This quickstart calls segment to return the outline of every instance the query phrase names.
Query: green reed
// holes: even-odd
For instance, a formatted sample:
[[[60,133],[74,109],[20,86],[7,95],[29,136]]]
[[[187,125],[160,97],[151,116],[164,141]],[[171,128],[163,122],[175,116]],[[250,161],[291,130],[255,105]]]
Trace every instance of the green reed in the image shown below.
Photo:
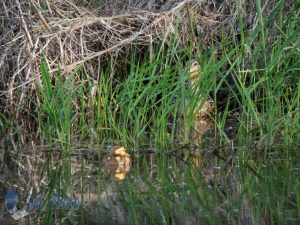
[[[45,62],[41,61],[41,76],[35,83],[37,90],[32,100],[34,106],[33,115],[39,140],[44,143],[59,144],[68,152],[73,135],[81,139],[96,138],[100,144],[107,140],[128,146],[131,156],[136,156],[133,170],[125,180],[115,184],[119,194],[116,200],[130,217],[126,217],[128,224],[229,224],[233,221],[237,224],[247,223],[252,224],[298,224],[300,220],[299,169],[300,111],[300,65],[299,10],[296,3],[292,5],[289,12],[283,12],[284,1],[278,1],[267,18],[264,13],[261,3],[256,0],[258,24],[253,30],[249,30],[245,18],[238,11],[239,29],[233,28],[230,34],[221,34],[221,42],[213,43],[208,50],[196,45],[199,55],[192,55],[194,46],[181,50],[175,37],[171,40],[165,39],[142,57],[134,50],[131,56],[129,69],[118,68],[113,59],[101,70],[97,79],[92,79],[83,65],[67,77],[63,77],[61,71],[51,76]],[[214,100],[214,112],[210,117],[215,127],[215,139],[212,145],[205,147],[204,152],[218,149],[217,155],[206,160],[215,173],[214,184],[208,186],[205,182],[203,170],[168,154],[182,141],[178,135],[184,123],[188,127],[192,125],[194,117],[190,114],[198,99],[209,94]],[[50,189],[69,189],[70,165],[61,161],[54,172],[47,166],[51,182]],[[193,59],[200,62],[202,79],[197,85],[199,91],[195,96],[187,86],[189,66],[188,61]],[[159,149],[154,166],[149,164],[149,160],[138,146],[151,142]],[[0,114],[0,126],[2,133],[12,126],[12,119]],[[185,153],[178,152],[179,159]],[[48,212],[48,224],[52,214]],[[67,180],[66,184],[60,184],[63,179]],[[232,126],[231,132],[226,130]],[[188,134],[184,135],[188,139]]]

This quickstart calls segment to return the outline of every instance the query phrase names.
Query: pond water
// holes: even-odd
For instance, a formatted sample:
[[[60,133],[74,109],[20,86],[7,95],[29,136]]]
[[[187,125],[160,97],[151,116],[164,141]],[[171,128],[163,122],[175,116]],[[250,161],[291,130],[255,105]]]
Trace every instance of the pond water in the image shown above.
[[[152,144],[141,146],[138,151],[127,149],[121,146],[106,145],[102,147],[91,142],[77,143],[65,147],[59,146],[36,146],[32,144],[18,151],[3,149],[1,156],[2,161],[1,168],[1,213],[0,218],[1,224],[59,224],[194,224],[205,224],[220,220],[225,223],[237,224],[241,219],[250,221],[250,210],[247,199],[240,201],[241,190],[239,177],[235,175],[240,166],[233,164],[230,157],[223,157],[220,153],[225,147],[215,147],[215,134],[210,125],[205,121],[198,121],[189,139],[189,144],[179,143],[171,149],[164,149],[154,148]],[[237,202],[235,208],[224,200],[229,193]],[[8,205],[10,198],[17,208],[9,212]],[[15,196],[7,193],[11,192],[18,196],[18,201],[13,202]]]

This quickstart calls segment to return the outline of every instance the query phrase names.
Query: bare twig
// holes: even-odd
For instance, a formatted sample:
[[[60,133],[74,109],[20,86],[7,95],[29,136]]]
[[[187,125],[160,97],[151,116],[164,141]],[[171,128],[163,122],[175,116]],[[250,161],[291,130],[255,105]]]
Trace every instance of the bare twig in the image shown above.
[[[230,29],[237,19],[236,15],[231,18],[226,16],[225,11],[232,11],[232,15],[235,15],[236,6],[232,7],[223,3],[221,8],[216,6],[212,8],[208,7],[208,1],[202,0],[173,0],[165,3],[155,4],[147,4],[143,1],[131,1],[126,5],[118,5],[113,1],[104,0],[105,7],[97,10],[90,8],[86,5],[77,5],[71,0],[62,1],[54,0],[48,0],[44,1],[46,9],[41,8],[40,1],[34,0],[2,0],[0,4],[0,12],[4,19],[3,35],[0,39],[0,47],[4,50],[0,52],[0,88],[0,96],[4,96],[1,100],[8,112],[25,104],[25,95],[34,93],[35,86],[30,84],[36,79],[40,79],[39,64],[41,52],[43,53],[52,76],[58,69],[58,63],[62,68],[65,76],[83,62],[91,72],[92,78],[96,80],[100,70],[99,66],[112,57],[120,59],[119,55],[128,55],[132,47],[132,43],[141,47],[150,46],[151,59],[153,58],[152,45],[161,40],[169,40],[175,33],[181,47],[187,47],[192,39],[194,43],[201,41],[205,44],[206,39],[210,43],[212,38],[218,37],[224,27]],[[198,37],[194,34],[195,26],[200,27],[201,36]],[[122,62],[116,62],[126,65],[130,62],[124,57]],[[21,91],[15,92],[20,87]]]

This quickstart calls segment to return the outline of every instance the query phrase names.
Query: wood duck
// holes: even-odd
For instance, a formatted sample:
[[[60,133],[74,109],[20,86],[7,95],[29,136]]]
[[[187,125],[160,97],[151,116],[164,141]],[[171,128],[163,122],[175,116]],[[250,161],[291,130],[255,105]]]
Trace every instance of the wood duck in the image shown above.
[[[105,169],[117,180],[123,180],[126,176],[129,171],[130,171],[131,163],[131,159],[129,154],[128,154],[123,146],[117,146],[113,148],[112,149],[111,154],[106,158],[105,163]]]

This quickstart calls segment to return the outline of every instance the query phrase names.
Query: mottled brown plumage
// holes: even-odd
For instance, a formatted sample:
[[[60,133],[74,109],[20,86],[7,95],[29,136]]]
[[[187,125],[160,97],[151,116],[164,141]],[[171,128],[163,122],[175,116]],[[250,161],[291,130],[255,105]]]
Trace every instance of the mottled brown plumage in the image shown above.
[[[192,93],[195,94],[197,93],[197,84],[201,79],[201,69],[200,64],[196,61],[194,61],[191,65],[189,72],[190,82],[190,86],[192,90]],[[211,113],[213,108],[213,101],[209,95],[207,99],[205,99],[199,98],[197,106],[195,108],[196,111],[194,112],[196,116],[203,116],[203,115]]]
[[[190,132],[189,137],[190,143],[195,146],[192,151],[191,158],[191,162],[196,166],[203,166],[202,154],[201,153],[199,147],[201,145],[201,141],[203,134],[211,128],[211,124],[207,116],[208,114],[212,112],[212,108],[213,102],[209,96],[206,100],[200,96],[197,100],[196,105],[193,112],[193,121]],[[191,65],[188,75],[189,75],[189,81],[190,85],[188,86],[192,89],[191,91],[193,95],[199,93],[197,89],[198,87],[197,83],[201,80],[201,68],[198,62],[194,60]],[[185,113],[189,116],[190,112],[188,109]],[[186,105],[190,104],[188,101]]]
[[[126,176],[129,171],[130,171],[131,163],[130,155],[126,152],[125,148],[121,146],[117,146],[112,149],[110,156],[108,156],[105,160],[105,169],[117,180],[123,180]]]

